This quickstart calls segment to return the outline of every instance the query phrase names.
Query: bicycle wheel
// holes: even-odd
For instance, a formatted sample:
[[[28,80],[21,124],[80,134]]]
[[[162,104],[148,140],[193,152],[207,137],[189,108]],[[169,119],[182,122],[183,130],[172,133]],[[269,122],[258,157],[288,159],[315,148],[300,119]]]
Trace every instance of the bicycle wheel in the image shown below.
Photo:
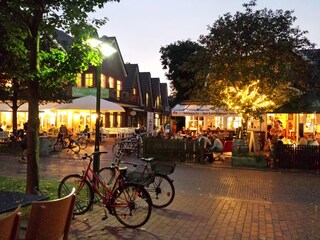
[[[76,154],[80,152],[80,146],[78,142],[77,141],[73,141],[73,139],[68,147]]]
[[[64,147],[63,146],[63,142],[61,141],[57,141],[54,145],[54,150],[58,152],[61,152]]]
[[[123,186],[119,187],[115,192],[112,207],[113,212],[118,221],[125,226],[129,228],[137,228],[143,226],[149,219],[151,214],[152,206],[150,195],[148,193],[142,185],[135,184],[131,183],[128,183]]]
[[[104,181],[106,186],[113,186],[114,182],[116,179],[116,172],[114,167],[106,167],[99,169],[98,174]]]
[[[156,173],[154,182],[147,187],[145,187],[148,192],[150,195],[152,202],[152,206],[156,208],[162,208],[166,207],[171,204],[175,196],[175,189],[173,184],[173,180],[172,180],[166,175],[157,174]]]
[[[92,188],[90,184],[87,180],[82,181],[82,177],[81,176],[77,174],[72,174],[74,175],[69,175],[63,178],[59,185],[58,190],[58,197],[60,198],[66,196],[70,194],[73,188],[77,189],[76,190],[76,196],[74,208],[73,213],[76,215],[82,214],[88,211],[91,207],[93,203],[93,198],[94,196]]]
[[[114,155],[115,156],[118,154],[119,146],[118,142],[117,144],[116,142],[112,147],[112,152]]]
[[[85,149],[87,147],[88,143],[87,139],[83,138],[85,137],[81,137],[79,138],[78,138],[77,142],[79,143],[80,149]]]

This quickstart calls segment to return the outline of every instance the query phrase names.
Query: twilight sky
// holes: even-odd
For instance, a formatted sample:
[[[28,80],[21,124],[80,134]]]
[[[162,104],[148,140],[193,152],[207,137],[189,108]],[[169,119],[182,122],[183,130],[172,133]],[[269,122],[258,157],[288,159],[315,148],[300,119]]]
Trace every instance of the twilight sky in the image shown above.
[[[249,0],[120,0],[120,3],[115,2],[107,3],[103,9],[99,10],[95,13],[95,17],[107,17],[110,21],[99,30],[99,35],[116,36],[122,56],[125,63],[135,63],[139,65],[140,72],[150,72],[152,77],[159,77],[161,82],[166,82],[165,72],[162,68],[159,51],[161,46],[165,46],[180,40],[188,40],[197,41],[200,35],[208,35],[207,26],[212,24],[221,16],[230,11],[232,15],[237,11],[244,11],[243,3],[249,2]],[[266,8],[274,10],[278,9],[289,10],[294,10],[294,14],[297,18],[294,26],[298,26],[302,30],[306,30],[310,33],[306,35],[311,42],[317,44],[316,48],[320,48],[320,0],[258,0],[255,9],[259,9]]]

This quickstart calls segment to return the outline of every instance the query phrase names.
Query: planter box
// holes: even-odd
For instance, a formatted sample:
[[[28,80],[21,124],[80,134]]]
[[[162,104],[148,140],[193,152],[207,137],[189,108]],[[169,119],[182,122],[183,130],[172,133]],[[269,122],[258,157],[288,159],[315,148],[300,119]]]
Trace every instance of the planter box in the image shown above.
[[[232,157],[232,163],[231,161],[232,166],[241,166],[246,167],[263,168],[267,168],[268,165],[266,159],[258,157],[246,156],[244,157]]]

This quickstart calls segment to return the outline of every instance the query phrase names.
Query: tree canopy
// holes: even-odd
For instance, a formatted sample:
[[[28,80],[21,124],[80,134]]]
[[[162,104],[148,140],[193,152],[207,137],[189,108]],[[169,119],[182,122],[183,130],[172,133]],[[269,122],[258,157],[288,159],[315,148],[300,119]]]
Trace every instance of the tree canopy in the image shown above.
[[[92,58],[92,54],[98,56],[95,52],[91,50],[89,46],[83,43],[88,37],[97,36],[95,27],[98,27],[105,23],[107,19],[89,19],[88,14],[94,12],[96,8],[102,8],[106,2],[120,2],[117,0],[79,0],[75,1],[63,0],[42,0],[38,1],[20,0],[0,0],[0,21],[1,29],[5,31],[9,40],[8,44],[0,47],[0,50],[5,49],[9,55],[13,52],[16,57],[20,51],[26,59],[23,69],[18,76],[8,75],[11,79],[18,79],[26,88],[28,107],[28,151],[27,180],[26,193],[32,193],[34,189],[39,187],[39,174],[38,170],[39,150],[39,103],[42,97],[41,93],[41,89],[51,89],[52,87],[59,92],[59,87],[70,80],[74,79],[74,74],[81,71],[85,66],[85,61]],[[68,50],[67,54],[52,45],[45,51],[41,51],[44,42],[52,37],[56,29],[61,29],[74,37],[74,45]]]
[[[197,68],[194,66],[202,66],[198,63],[202,60],[197,58],[203,50],[203,47],[196,42],[189,40],[184,41],[178,41],[172,44],[160,48],[161,58],[161,62],[163,66],[163,69],[167,69],[166,77],[170,80],[171,93],[175,98],[175,103],[180,102],[184,100],[190,100],[193,91],[197,84],[196,77],[201,68]]]
[[[206,73],[198,79],[205,82],[211,102],[218,106],[221,106],[245,116],[260,116],[265,112],[283,104],[304,91],[308,70],[308,64],[299,53],[299,50],[313,46],[305,36],[306,31],[302,31],[297,27],[292,27],[296,19],[293,15],[293,11],[278,10],[274,11],[266,9],[258,10],[253,9],[256,5],[256,0],[242,5],[246,8],[244,12],[238,12],[234,15],[228,13],[219,18],[209,29],[209,34],[200,37],[200,43],[206,48],[209,65]],[[197,89],[202,95],[203,89]]]

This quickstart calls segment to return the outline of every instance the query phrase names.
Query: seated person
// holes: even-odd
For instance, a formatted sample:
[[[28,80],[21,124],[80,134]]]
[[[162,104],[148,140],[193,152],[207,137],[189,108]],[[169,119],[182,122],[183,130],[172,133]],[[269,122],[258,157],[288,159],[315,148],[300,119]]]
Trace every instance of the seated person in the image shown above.
[[[300,135],[300,138],[298,144],[301,145],[307,145],[308,144],[308,140],[303,136],[305,135]]]
[[[215,160],[217,160],[224,161],[224,157],[222,156],[223,150],[223,145],[220,139],[219,139],[217,134],[213,134],[212,137],[212,148],[211,146],[210,151],[211,153],[206,157],[209,163],[211,163]]]
[[[90,139],[90,130],[88,126],[89,125],[86,125],[84,131],[83,129],[82,133],[86,133],[88,139],[89,137]]]

